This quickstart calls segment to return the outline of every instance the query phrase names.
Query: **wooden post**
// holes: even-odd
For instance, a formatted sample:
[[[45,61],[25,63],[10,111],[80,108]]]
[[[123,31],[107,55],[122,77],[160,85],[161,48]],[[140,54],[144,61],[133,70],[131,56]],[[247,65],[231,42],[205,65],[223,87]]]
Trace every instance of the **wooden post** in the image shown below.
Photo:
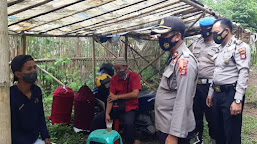
[[[7,0],[0,0],[0,51],[0,68],[1,66],[0,75],[0,143],[7,144],[11,144],[11,134],[10,105],[10,72],[9,61],[10,57],[9,50],[8,31],[7,22]]]
[[[26,35],[22,35],[22,54],[26,54]]]
[[[95,46],[94,35],[92,38],[92,46],[93,44],[92,49],[92,54],[93,62],[92,60],[93,64],[92,62],[93,68],[93,81],[95,82],[96,75],[96,71],[95,66],[96,66],[95,59]]]
[[[124,56],[127,63],[128,63],[128,61],[127,57],[128,55],[127,54],[128,50],[127,52],[128,48],[128,37],[129,36],[125,35],[125,51]]]

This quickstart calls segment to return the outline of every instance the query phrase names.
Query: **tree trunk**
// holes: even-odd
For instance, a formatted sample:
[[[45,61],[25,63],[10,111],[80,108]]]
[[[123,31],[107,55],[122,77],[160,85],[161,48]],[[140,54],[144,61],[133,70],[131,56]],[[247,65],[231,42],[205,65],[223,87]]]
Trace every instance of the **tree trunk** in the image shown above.
[[[11,144],[11,133],[10,114],[10,91],[9,93],[10,82],[9,61],[10,57],[9,52],[8,32],[7,23],[7,1],[5,0],[0,0],[0,55],[1,53],[0,60],[0,69],[1,67],[0,74],[0,143],[9,144]]]

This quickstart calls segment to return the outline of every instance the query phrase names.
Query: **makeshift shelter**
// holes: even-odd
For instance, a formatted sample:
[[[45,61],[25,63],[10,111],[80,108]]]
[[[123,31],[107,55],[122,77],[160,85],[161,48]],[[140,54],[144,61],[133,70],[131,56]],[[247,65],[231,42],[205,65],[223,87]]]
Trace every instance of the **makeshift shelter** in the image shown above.
[[[147,56],[141,53],[133,46],[128,43],[130,37],[136,39],[137,46],[142,48],[144,45],[139,39],[149,40],[150,29],[157,25],[158,20],[167,16],[173,15],[182,18],[185,23],[187,28],[185,36],[187,37],[199,34],[198,20],[203,17],[208,16],[221,17],[221,16],[202,4],[194,0],[7,0],[8,12],[8,29],[10,41],[10,49],[11,59],[18,54],[32,54],[36,59],[36,63],[49,62],[53,62],[58,58],[63,57],[63,52],[69,51],[64,55],[75,61],[74,65],[81,69],[86,69],[77,61],[92,61],[93,76],[95,79],[96,71],[96,63],[98,51],[96,53],[96,45],[101,45],[107,53],[105,59],[111,60],[121,54],[129,61],[128,50],[131,50],[132,60],[135,61],[139,58],[146,62],[144,67],[140,69],[138,73],[141,74],[147,67],[152,66],[156,71],[153,75],[160,72],[161,67],[154,65],[154,62],[159,61],[164,53],[159,50],[153,51],[154,55]],[[118,36],[124,36],[124,39],[119,41],[124,44],[124,49],[119,49],[114,52],[108,48],[108,44],[104,45],[100,42],[100,38],[109,37],[115,37]],[[240,25],[235,24],[234,32],[237,36],[243,39],[251,36],[251,32],[246,32]],[[157,89],[146,81],[150,76],[146,79],[140,78],[144,83],[153,89]],[[80,45],[86,45],[90,43],[90,49],[79,49]],[[56,45],[64,42],[68,42],[67,46],[60,45]],[[74,55],[71,55],[69,50],[72,46]],[[10,53],[6,51],[0,55],[6,56]],[[7,81],[0,79],[0,86]],[[93,52],[85,57],[85,51]],[[6,4],[4,0],[0,0],[2,4]],[[64,84],[55,78],[62,86]],[[53,44],[56,50],[51,49]],[[98,60],[103,58],[99,55]],[[94,44],[96,40],[99,44]],[[9,74],[9,70],[4,72]],[[113,43],[118,42],[114,39]],[[85,37],[91,37],[86,40]],[[47,73],[43,68],[42,70]],[[0,16],[2,14],[0,10]],[[137,58],[135,54],[139,56]]]

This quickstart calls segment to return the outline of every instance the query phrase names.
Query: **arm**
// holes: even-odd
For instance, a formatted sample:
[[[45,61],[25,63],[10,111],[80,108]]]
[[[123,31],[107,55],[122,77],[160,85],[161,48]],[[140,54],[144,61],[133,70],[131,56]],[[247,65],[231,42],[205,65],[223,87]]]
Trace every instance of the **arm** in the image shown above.
[[[206,100],[206,105],[209,107],[213,106],[212,105],[212,98],[214,91],[213,86],[212,88],[213,84],[212,82],[210,85],[208,94]]]
[[[43,108],[42,97],[42,93],[39,87],[39,95],[38,93],[39,97],[39,103],[40,107],[39,112],[40,119],[39,117],[40,121],[40,133],[43,140],[46,140],[47,143],[49,141],[50,142],[49,138],[50,138],[47,128],[45,120],[45,117]]]
[[[197,71],[197,64],[191,57],[191,61],[189,61],[186,67],[186,74],[182,75],[182,74],[179,68],[181,66],[176,66],[175,70],[176,74],[177,86],[177,96],[176,96],[174,105],[172,113],[170,129],[169,134],[173,136],[179,137],[183,137],[182,138],[187,136],[188,130],[187,132],[188,126],[192,123],[188,123],[188,119],[189,121],[193,115],[189,113],[192,109],[193,103],[193,99],[196,87]],[[182,62],[180,58],[179,63]]]
[[[236,92],[234,98],[234,99],[238,99],[242,100],[245,93],[245,91],[247,87],[248,76],[249,72],[250,60],[251,53],[250,51],[250,47],[246,44],[243,43],[244,45],[236,49],[234,58],[235,58],[236,65],[238,70],[239,74],[236,87]],[[244,57],[245,55],[245,59]]]
[[[111,102],[108,100],[107,99],[107,103],[105,116],[106,122],[111,122],[110,113],[112,108],[113,102]],[[111,95],[111,92],[110,93]],[[108,97],[108,99],[109,99],[109,98]]]
[[[235,99],[243,100],[243,97],[245,93],[245,91],[247,87],[248,76],[249,72],[250,60],[251,53],[250,52],[250,48],[247,44],[243,43],[242,46],[236,48],[236,50],[234,56],[236,64],[238,71],[238,78],[236,88],[236,92],[234,98]],[[242,109],[242,103],[237,103],[234,101],[231,105],[230,109],[231,113],[231,115],[236,115],[241,113]]]
[[[139,93],[139,89],[136,89],[131,92],[124,94],[118,95],[114,95],[113,93],[109,93],[111,94],[108,96],[108,102],[112,102],[119,99],[129,99],[136,98],[137,97]]]

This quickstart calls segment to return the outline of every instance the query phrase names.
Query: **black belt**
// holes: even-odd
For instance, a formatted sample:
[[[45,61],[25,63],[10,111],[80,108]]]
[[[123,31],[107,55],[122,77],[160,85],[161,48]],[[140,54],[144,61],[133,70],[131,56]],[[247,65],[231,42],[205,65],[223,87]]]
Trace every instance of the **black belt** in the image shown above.
[[[226,92],[232,90],[234,90],[236,86],[236,82],[235,84],[231,84],[221,85],[216,85],[214,84],[212,85],[213,89],[217,92]]]

